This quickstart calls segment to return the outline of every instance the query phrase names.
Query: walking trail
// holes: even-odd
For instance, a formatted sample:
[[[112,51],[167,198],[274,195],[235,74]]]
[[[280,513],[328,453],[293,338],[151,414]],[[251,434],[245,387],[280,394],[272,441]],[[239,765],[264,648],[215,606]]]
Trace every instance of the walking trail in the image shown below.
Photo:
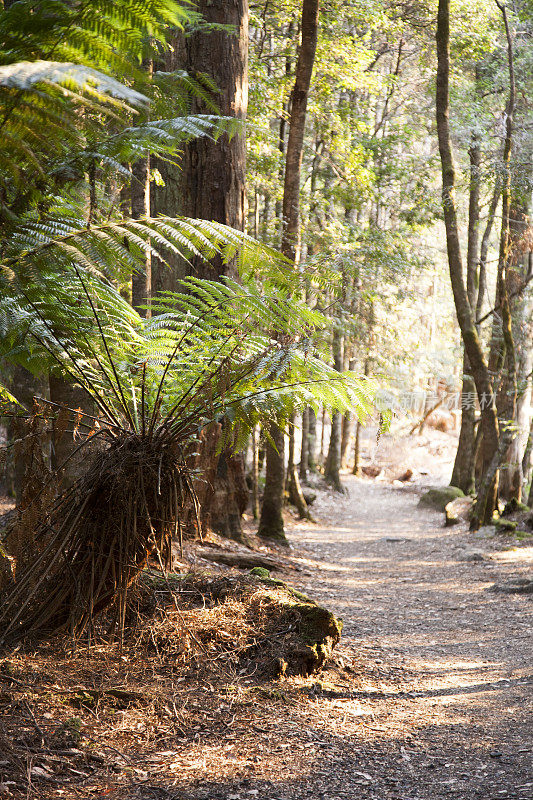
[[[299,587],[339,615],[345,624],[336,668],[325,671],[312,688],[302,686],[298,700],[293,689],[280,687],[279,713],[273,715],[271,706],[263,715],[256,710],[246,726],[236,728],[234,746],[221,743],[215,777],[208,769],[190,797],[279,800],[297,800],[301,798],[399,800],[533,798],[532,654],[531,596],[495,593],[488,588],[509,578],[530,573],[533,547],[508,548],[494,537],[469,533],[465,527],[443,528],[443,514],[418,508],[416,492],[347,476],[348,496],[323,496],[317,509],[321,525],[295,524],[289,534],[304,572]],[[473,547],[486,553],[483,561],[465,561],[465,550]]]
[[[508,546],[483,533],[471,534],[465,527],[443,528],[443,514],[418,508],[418,494],[411,491],[348,477],[348,498],[328,497],[319,510],[328,527],[298,526],[290,538],[320,564],[318,572],[304,588],[344,619],[343,648],[357,684],[358,667],[362,668],[361,685],[346,693],[331,692],[345,712],[347,725],[339,725],[319,764],[316,797],[361,797],[433,800],[437,798],[533,798],[533,736],[532,699],[533,673],[532,596],[495,593],[489,587],[517,576],[531,576],[533,547]],[[485,554],[482,561],[465,561],[473,547]],[[305,797],[304,791],[291,796]]]

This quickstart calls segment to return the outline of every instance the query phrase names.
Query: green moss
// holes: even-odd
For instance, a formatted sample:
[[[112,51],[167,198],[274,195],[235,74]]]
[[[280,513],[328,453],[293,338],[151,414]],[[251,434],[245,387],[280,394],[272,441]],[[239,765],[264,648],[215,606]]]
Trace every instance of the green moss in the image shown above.
[[[312,605],[315,605],[314,601],[306,595],[289,586],[283,581],[278,579],[272,578],[268,569],[261,567],[255,567],[249,572],[266,585],[284,589],[290,596],[301,602]]]
[[[501,518],[494,521],[496,532],[503,533],[512,533],[516,530],[517,526],[517,522],[510,520]]]
[[[250,574],[255,576],[261,579],[270,579],[270,574],[269,570],[263,567],[255,567],[250,570]]]
[[[447,504],[453,500],[465,496],[461,489],[451,486],[439,487],[432,488],[427,491],[420,497],[419,504],[421,506],[431,508],[435,510],[444,512]]]
[[[508,516],[512,514],[517,512],[526,513],[530,511],[528,506],[520,502],[515,498],[511,498],[507,504],[506,504],[502,513],[502,516]]]
[[[169,573],[165,576],[160,572],[149,569],[145,569],[142,574],[142,582],[147,586],[155,590],[168,590],[168,588],[179,588],[180,583],[187,577],[187,574],[173,573]]]

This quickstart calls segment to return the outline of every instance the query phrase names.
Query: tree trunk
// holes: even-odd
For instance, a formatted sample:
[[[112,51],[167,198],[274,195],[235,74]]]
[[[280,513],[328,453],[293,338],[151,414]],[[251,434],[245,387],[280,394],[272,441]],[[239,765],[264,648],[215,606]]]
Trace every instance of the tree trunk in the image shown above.
[[[359,419],[357,419],[355,429],[354,457],[354,463],[352,471],[352,474],[358,477],[362,476],[361,475],[361,468],[360,445],[361,423]]]
[[[325,448],[325,438],[326,416],[326,409],[324,405],[322,409],[321,422],[321,433],[320,446],[319,459],[321,466],[324,462]]]
[[[69,412],[64,415],[60,412],[57,420],[52,427],[51,460],[52,469],[60,471],[61,486],[65,487],[70,485],[84,473],[88,451],[85,449],[79,453],[75,453],[79,444],[73,432],[76,425],[75,415]],[[74,410],[82,409],[91,415],[95,413],[94,403],[83,389],[60,377],[49,375],[49,396],[51,401]]]
[[[462,400],[461,415],[461,424],[458,445],[450,485],[459,488],[466,494],[473,494],[475,490],[475,460],[476,416],[475,403],[466,399],[475,395],[475,385],[469,367],[466,352],[463,356],[463,375],[461,396]]]
[[[283,543],[287,543],[284,531],[284,525],[282,512],[284,495],[284,431],[276,424],[271,424],[269,432],[271,441],[266,438],[266,473],[265,486],[258,533],[261,538],[279,541]]]
[[[484,357],[464,283],[455,200],[455,172],[449,127],[449,0],[439,0],[437,31],[436,37],[438,62],[436,94],[436,116],[442,172],[442,199],[446,232],[449,271],[457,316],[465,348],[481,405],[481,423],[483,431],[484,471],[491,465],[498,448],[499,434],[498,423],[488,368]],[[477,527],[484,522],[491,522],[497,495],[497,470],[487,493],[486,499],[478,500],[473,517],[473,526]]]
[[[254,425],[252,432],[252,440],[251,444],[252,448],[252,466],[251,471],[252,493],[252,513],[255,521],[259,518],[259,439],[258,426]]]
[[[302,481],[306,481],[308,477],[309,465],[309,431],[310,407],[306,407],[302,412],[302,432],[301,451],[299,469],[299,475]]]
[[[23,367],[15,366],[13,370],[10,385],[11,392],[24,407],[31,413],[34,408],[34,400],[36,396],[48,397],[48,388],[46,378],[36,377]],[[9,448],[8,453],[13,459],[6,470],[6,490],[13,495],[17,504],[21,503],[24,487],[24,478],[28,469],[27,459],[30,449],[23,443]],[[8,439],[12,441],[24,436],[27,431],[23,421],[14,418],[9,422]]]
[[[466,494],[475,492],[475,441],[476,413],[474,403],[465,402],[466,398],[474,395],[475,387],[466,353],[463,354],[463,376],[462,389],[461,426],[457,451],[450,485],[458,487]],[[477,297],[477,286],[479,219],[480,173],[480,146],[478,136],[474,132],[469,150],[470,166],[469,209],[468,214],[467,277],[467,292],[471,310],[475,310]]]
[[[347,466],[348,454],[352,428],[352,418],[353,416],[351,411],[347,409],[342,416],[341,444],[340,453],[340,458],[341,468],[346,468]]]
[[[172,216],[183,215],[222,223],[241,231],[245,229],[246,211],[245,176],[246,164],[246,142],[244,132],[231,138],[224,134],[216,140],[205,136],[184,145],[180,167],[158,164],[166,183],[165,187],[154,189],[154,213],[164,213]],[[212,97],[222,115],[246,120],[248,99],[248,0],[199,0],[195,8],[207,23],[216,26],[230,26],[232,30],[216,27],[207,31],[202,28],[187,37],[178,32],[173,43],[173,49],[167,56],[167,69],[185,68],[192,75],[207,74],[219,89]],[[221,467],[214,470],[211,492],[204,495],[205,514],[214,530],[220,531],[237,540],[243,540],[238,498],[242,498],[247,492],[242,456],[223,452],[218,458]],[[225,263],[219,255],[208,261],[192,258],[192,266],[179,259],[169,259],[173,270],[157,265],[156,288],[175,289],[177,281],[189,273],[204,279],[218,280],[223,276],[237,276],[236,262]],[[201,98],[192,98],[191,114],[210,113]]]
[[[317,472],[317,459],[316,455],[317,439],[317,418],[315,410],[311,407],[308,407],[308,467],[310,472]]]
[[[287,471],[287,490],[290,503],[296,507],[301,520],[310,517],[305,499],[303,495],[295,462],[295,415],[291,414],[289,421],[289,451]]]
[[[295,75],[295,81],[291,98],[291,106],[290,123],[286,154],[283,200],[283,221],[282,252],[292,263],[298,263],[300,250],[299,223],[300,217],[299,212],[300,178],[308,96],[315,56],[318,36],[319,0],[303,0],[301,27],[301,39]]]
[[[332,416],[330,438],[327,458],[326,460],[324,478],[338,491],[342,493],[343,489],[340,477],[341,455],[342,417],[342,413],[338,411],[333,411]],[[334,366],[337,371],[342,372],[343,365],[342,350],[342,335],[340,326],[336,323],[333,333],[333,346]]]
[[[150,216],[150,158],[147,156],[134,163],[131,170],[131,214],[133,219]],[[144,269],[133,274],[132,279],[132,306],[143,316],[149,316],[149,310],[142,307],[150,304],[151,292],[151,253],[148,247],[145,254],[145,262]]]
[[[284,256],[294,264],[298,263],[300,250],[299,231],[300,216],[299,211],[300,180],[308,95],[316,50],[318,31],[319,0],[303,0],[301,28],[301,40],[295,74],[295,80],[291,98],[291,108],[289,132],[286,150],[284,185],[282,210],[283,216],[281,250]],[[274,448],[267,446],[267,475],[271,473],[273,482],[283,484],[283,463],[275,453]],[[265,530],[269,527],[263,524],[263,512],[267,496],[266,489],[259,530]],[[283,532],[281,504],[275,516],[279,523],[280,519]],[[273,493],[269,499],[269,505],[275,497],[282,503],[283,496]],[[269,506],[267,516],[272,518],[273,512]],[[273,473],[276,468],[280,472],[274,480]],[[276,438],[279,439],[280,432],[276,431]]]
[[[497,401],[498,415],[502,426],[516,419],[518,390],[517,377],[518,372],[513,329],[513,322],[508,288],[509,278],[510,215],[511,197],[511,155],[513,140],[513,119],[515,100],[515,85],[512,41],[505,7],[498,4],[502,12],[506,33],[508,47],[509,97],[506,108],[506,131],[503,154],[502,221],[498,262],[496,305],[500,311],[498,318],[494,315],[493,330],[501,331],[501,343],[498,342],[498,335],[493,336],[495,355],[491,352],[491,361],[502,368],[502,378],[498,393]],[[506,474],[509,468],[505,467],[501,476],[504,497],[520,500],[522,487],[521,458],[515,457],[516,471],[511,469],[511,475]],[[512,451],[516,452],[521,447],[516,441],[519,437],[514,435],[509,450],[504,454],[503,461],[508,462]],[[502,347],[498,353],[498,343]]]
[[[531,376],[533,368],[533,312],[532,294],[527,285],[513,303],[512,316],[513,337],[517,350],[516,365],[517,371],[515,420],[518,432],[505,457],[506,467],[502,470],[500,484],[502,497],[508,500],[514,497],[520,501],[524,478],[524,455],[527,444],[531,403]],[[510,230],[510,250],[508,280],[524,285],[527,280],[529,268],[529,246],[527,242],[528,224],[528,208],[520,205],[516,197],[510,212],[509,226]]]

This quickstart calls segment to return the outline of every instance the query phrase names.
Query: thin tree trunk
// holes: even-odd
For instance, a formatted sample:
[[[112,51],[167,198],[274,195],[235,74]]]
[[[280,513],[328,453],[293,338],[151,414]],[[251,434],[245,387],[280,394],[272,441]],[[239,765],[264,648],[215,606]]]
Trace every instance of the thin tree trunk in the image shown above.
[[[457,316],[466,352],[482,407],[481,422],[483,428],[484,472],[491,465],[498,448],[499,434],[498,423],[488,368],[484,357],[464,283],[455,200],[455,174],[449,126],[449,0],[439,0],[437,31],[436,37],[438,62],[436,96],[436,116],[442,172],[442,199],[446,232],[449,269],[452,288]],[[485,498],[478,498],[473,517],[473,526],[478,527],[485,521],[490,523],[496,503],[497,491],[497,470]]]
[[[354,458],[354,463],[352,471],[352,474],[358,477],[362,476],[361,475],[361,466],[360,447],[361,423],[357,418],[355,428]]]
[[[298,474],[296,470],[295,457],[295,415],[291,414],[289,421],[289,448],[287,472],[287,490],[290,503],[295,506],[301,519],[309,518],[309,514],[306,502],[302,492]]]
[[[299,474],[302,481],[306,481],[308,477],[309,465],[309,431],[310,409],[311,408],[307,407],[303,409],[301,417],[302,421],[302,434],[301,451],[299,469]]]
[[[326,415],[326,410],[325,405],[322,409],[321,422],[321,435],[320,446],[319,459],[321,466],[324,462],[325,448],[325,437]]]
[[[146,156],[133,164],[131,171],[131,214],[133,219],[138,219],[143,217],[150,216],[150,157]],[[149,309],[142,307],[149,305],[151,297],[151,253],[148,247],[145,252],[144,269],[134,273],[132,277],[132,306],[143,316],[150,316]]]
[[[517,376],[517,365],[508,284],[510,228],[511,180],[510,164],[513,139],[513,119],[515,100],[515,83],[512,41],[505,8],[497,2],[503,16],[508,47],[509,97],[506,108],[506,132],[503,155],[502,222],[498,263],[496,305],[500,308],[501,321],[497,322],[495,314],[493,329],[501,329],[501,353],[496,352],[489,362],[501,364],[503,371],[502,379],[497,398],[498,415],[502,425],[510,420],[515,421],[518,395]],[[507,500],[512,496],[520,501],[522,488],[521,459],[517,459],[517,468],[519,473],[514,480],[507,475],[502,475],[502,488]],[[498,345],[498,335],[492,337],[496,349]],[[509,447],[515,447],[517,436]],[[510,453],[506,453],[503,461],[507,461]]]
[[[301,43],[299,51],[291,100],[290,126],[286,154],[283,201],[283,221],[282,252],[292,263],[298,263],[300,249],[299,230],[299,212],[300,178],[308,96],[316,50],[318,34],[319,0],[303,0],[301,30]]]
[[[259,441],[258,428],[255,424],[252,430],[252,467],[251,471],[252,483],[252,512],[254,520],[259,519]]]
[[[315,410],[311,407],[308,407],[308,467],[310,472],[317,472],[317,467],[316,448],[317,442],[317,418]]]
[[[342,412],[335,410],[332,414],[331,428],[329,445],[324,474],[325,480],[334,487],[336,491],[343,492],[340,476],[341,445],[342,425]],[[342,333],[339,324],[334,326],[333,337],[333,348],[334,364],[335,368],[338,372],[342,372],[343,363],[342,352]]]
[[[294,87],[292,93],[289,132],[286,150],[282,214],[283,212],[281,251],[290,262],[297,265],[299,257],[299,227],[300,219],[299,208],[300,180],[308,96],[317,44],[318,30],[319,0],[303,0],[301,28],[301,40],[296,67]],[[267,523],[267,519],[275,519],[275,524],[281,523],[281,531],[283,535],[283,523],[281,509],[284,495],[274,492],[269,495],[266,509],[267,491],[264,498],[259,531],[269,531],[273,523]],[[275,485],[284,483],[284,463],[275,453],[275,449],[267,445],[267,473]],[[270,434],[276,442],[280,439],[281,432],[272,425]],[[271,505],[275,498],[281,503],[275,515]],[[273,473],[276,469],[280,472],[274,479]]]
[[[516,365],[517,371],[515,421],[519,433],[511,444],[505,459],[506,466],[501,475],[501,494],[506,500],[513,498],[520,500],[525,477],[524,466],[528,462],[524,457],[528,439],[529,422],[531,407],[531,381],[533,365],[533,308],[531,292],[526,287],[513,303],[512,315],[513,337],[517,348]],[[529,266],[529,253],[524,251],[524,246],[528,251],[527,238],[527,208],[520,207],[516,198],[510,212],[510,273],[513,278],[526,282]]]
[[[475,439],[476,413],[474,403],[465,402],[465,398],[473,395],[475,387],[466,351],[463,356],[463,368],[461,426],[457,450],[450,485],[458,487],[466,494],[472,494],[475,490]],[[470,166],[470,178],[468,224],[467,269],[467,290],[468,298],[472,311],[476,306],[477,288],[479,222],[480,170],[480,159],[481,155],[479,139],[475,132],[472,136],[469,152]]]
[[[477,298],[475,319],[478,323],[481,317],[487,289],[486,271],[487,260],[491,234],[501,193],[501,182],[498,177],[495,184],[490,204],[480,248]]]
[[[341,439],[340,458],[341,468],[346,468],[347,466],[348,454],[352,429],[353,415],[350,410],[346,410],[342,416],[341,435]]]
[[[284,495],[284,431],[276,424],[272,424],[269,431],[270,437],[266,439],[266,473],[264,493],[258,532],[258,536],[264,539],[276,540],[287,544],[284,529],[284,525],[282,512]]]

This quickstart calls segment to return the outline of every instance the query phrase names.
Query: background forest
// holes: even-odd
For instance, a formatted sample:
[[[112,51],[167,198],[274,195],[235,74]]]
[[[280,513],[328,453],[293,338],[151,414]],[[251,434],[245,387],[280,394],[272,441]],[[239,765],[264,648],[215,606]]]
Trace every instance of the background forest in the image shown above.
[[[531,486],[532,262],[531,251],[531,112],[533,8],[528,0],[502,6],[492,0],[446,4],[410,2],[287,0],[276,2],[121,2],[5,2],[0,17],[0,175],[2,379],[7,442],[5,488],[18,502],[19,551],[3,554],[7,584],[17,578],[4,614],[11,629],[66,625],[83,629],[94,610],[125,594],[148,553],[169,564],[171,541],[200,535],[204,528],[243,542],[242,514],[251,507],[260,538],[284,542],[283,505],[289,500],[303,519],[310,514],[302,488],[317,471],[340,493],[343,467],[359,474],[361,424],[374,424],[378,435],[392,425],[422,422],[439,408],[444,427],[462,411],[452,486],[476,497],[472,526],[491,521],[500,501],[533,501]],[[76,566],[79,586],[51,581],[63,559]],[[45,603],[23,602],[31,584],[49,587]],[[30,555],[44,546],[37,579]],[[100,550],[87,555],[87,542],[97,536]]]

